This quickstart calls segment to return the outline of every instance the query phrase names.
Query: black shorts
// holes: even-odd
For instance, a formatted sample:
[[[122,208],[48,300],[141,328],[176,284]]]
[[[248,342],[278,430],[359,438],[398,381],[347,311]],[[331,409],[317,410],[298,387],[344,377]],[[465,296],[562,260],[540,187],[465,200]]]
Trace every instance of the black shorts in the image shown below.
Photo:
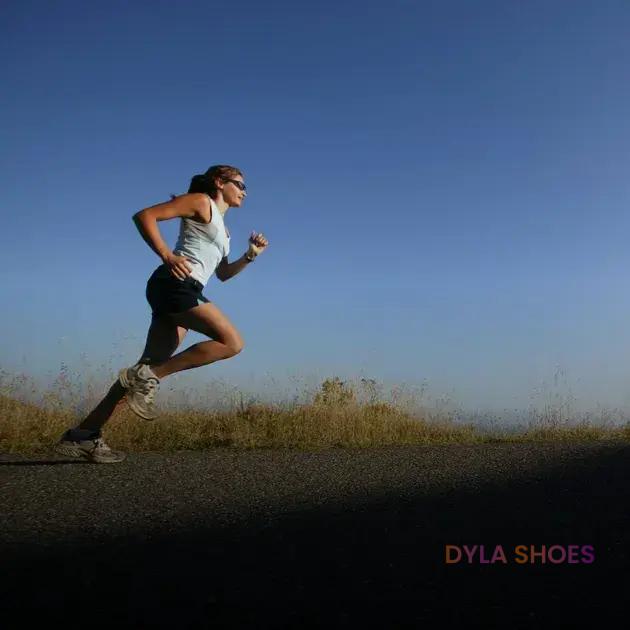
[[[153,273],[147,282],[146,291],[146,297],[152,309],[152,313],[157,316],[166,314],[183,312],[202,304],[211,302],[202,294],[203,284],[188,276],[184,281],[174,277],[165,265],[160,265]]]

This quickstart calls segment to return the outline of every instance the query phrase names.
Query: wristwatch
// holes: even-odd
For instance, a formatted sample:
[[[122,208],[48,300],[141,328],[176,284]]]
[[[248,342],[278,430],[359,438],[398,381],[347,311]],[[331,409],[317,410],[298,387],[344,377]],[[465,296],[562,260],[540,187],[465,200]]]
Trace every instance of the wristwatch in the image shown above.
[[[245,257],[247,261],[252,262],[255,260],[255,256],[251,258],[246,254],[245,253]]]

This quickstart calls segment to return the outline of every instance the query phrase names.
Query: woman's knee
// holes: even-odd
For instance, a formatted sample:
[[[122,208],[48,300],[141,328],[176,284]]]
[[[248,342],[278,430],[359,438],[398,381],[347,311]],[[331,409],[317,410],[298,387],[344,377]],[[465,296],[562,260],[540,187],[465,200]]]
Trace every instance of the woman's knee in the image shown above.
[[[236,335],[227,339],[223,342],[226,347],[230,353],[230,357],[240,353],[244,347],[244,342],[240,335]]]

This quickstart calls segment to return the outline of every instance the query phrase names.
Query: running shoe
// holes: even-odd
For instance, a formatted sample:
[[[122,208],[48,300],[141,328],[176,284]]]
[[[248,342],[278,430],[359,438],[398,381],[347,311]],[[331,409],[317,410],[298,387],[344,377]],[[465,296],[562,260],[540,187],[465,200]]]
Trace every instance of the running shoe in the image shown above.
[[[153,420],[159,416],[154,407],[155,402],[155,398],[159,390],[159,385],[160,381],[147,364],[137,364],[129,368],[123,368],[119,373],[119,380],[122,386],[128,390],[126,396],[127,403],[134,413],[146,420]]]
[[[100,435],[96,435],[88,438],[82,436],[82,432],[78,432],[70,428],[55,446],[55,451],[60,454],[76,458],[82,458],[94,463],[115,463],[122,462],[126,457],[125,453],[111,449]]]

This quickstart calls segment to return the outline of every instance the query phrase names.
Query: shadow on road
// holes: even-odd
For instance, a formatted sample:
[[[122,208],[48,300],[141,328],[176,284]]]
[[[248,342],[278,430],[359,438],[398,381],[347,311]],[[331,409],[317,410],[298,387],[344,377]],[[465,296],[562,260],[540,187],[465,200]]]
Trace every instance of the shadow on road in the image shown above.
[[[59,617],[80,625],[88,619],[107,619],[108,625],[179,627],[349,627],[361,624],[395,627],[401,623],[417,627],[426,622],[472,627],[484,623],[509,628],[569,627],[570,623],[597,617],[601,626],[622,608],[628,588],[628,446],[546,472],[548,479],[533,477],[512,482],[480,483],[475,491],[454,491],[431,497],[411,487],[387,495],[279,515],[270,513],[233,528],[214,528],[197,521],[147,538],[141,535],[86,542],[61,541],[57,547],[28,545],[4,551],[3,615],[19,614],[22,621],[35,614],[50,622]],[[516,545],[593,545],[595,558],[592,564],[516,564],[513,550]],[[496,545],[503,545],[508,564],[444,564],[446,545],[484,545],[488,559]]]

